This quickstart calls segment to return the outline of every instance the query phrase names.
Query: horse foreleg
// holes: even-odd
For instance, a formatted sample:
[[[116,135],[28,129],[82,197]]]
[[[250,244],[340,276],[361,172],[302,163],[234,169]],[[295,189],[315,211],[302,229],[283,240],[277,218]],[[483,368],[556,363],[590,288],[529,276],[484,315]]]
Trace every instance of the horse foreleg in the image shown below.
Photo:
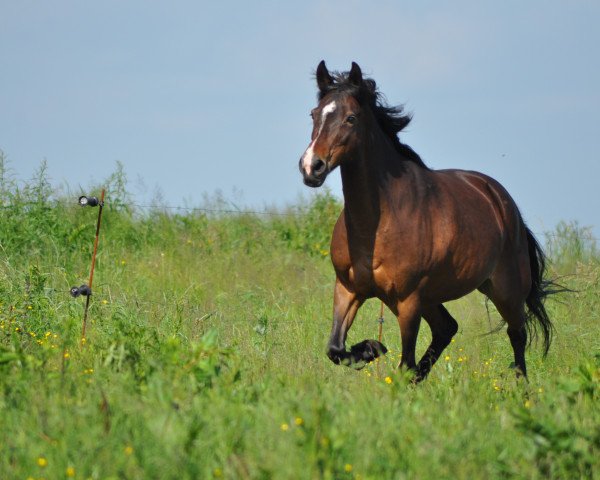
[[[423,310],[423,317],[430,327],[432,334],[432,340],[427,350],[417,365],[417,376],[421,379],[425,378],[443,351],[450,343],[452,338],[456,333],[458,329],[458,325],[456,321],[442,304],[440,304]]]
[[[349,291],[339,280],[336,280],[334,294],[333,321],[331,333],[328,345],[327,355],[335,364],[348,364],[352,363],[352,356],[346,349],[345,344],[348,331],[351,327],[358,310],[364,301],[364,299],[359,297],[353,292]]]

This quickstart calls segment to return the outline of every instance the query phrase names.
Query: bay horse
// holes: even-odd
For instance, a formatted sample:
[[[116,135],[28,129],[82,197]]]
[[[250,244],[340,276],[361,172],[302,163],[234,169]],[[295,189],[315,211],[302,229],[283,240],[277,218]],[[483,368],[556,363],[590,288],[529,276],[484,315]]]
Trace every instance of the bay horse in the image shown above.
[[[456,169],[434,170],[427,167],[417,153],[399,140],[398,135],[412,119],[402,108],[387,105],[372,79],[364,78],[360,68],[354,61],[349,72],[330,72],[322,60],[317,68],[318,105],[311,113],[313,124],[311,142],[299,161],[304,184],[318,188],[336,167],[340,167],[345,205],[333,230],[330,253],[336,276],[334,291],[333,322],[327,354],[334,363],[360,367],[388,351],[376,340],[366,340],[346,350],[346,338],[360,306],[369,298],[378,297],[397,317],[401,335],[402,358],[399,366],[413,371],[415,382],[424,379],[458,330],[458,324],[442,303],[459,298],[477,289],[491,300],[507,325],[507,333],[514,352],[514,363],[517,376],[526,376],[525,348],[538,328],[543,335],[545,355],[549,348],[554,329],[543,304],[550,283],[544,280],[545,256],[534,236],[525,224],[515,202],[499,182],[481,173]],[[414,358],[421,317],[431,328],[432,340],[418,364]]]

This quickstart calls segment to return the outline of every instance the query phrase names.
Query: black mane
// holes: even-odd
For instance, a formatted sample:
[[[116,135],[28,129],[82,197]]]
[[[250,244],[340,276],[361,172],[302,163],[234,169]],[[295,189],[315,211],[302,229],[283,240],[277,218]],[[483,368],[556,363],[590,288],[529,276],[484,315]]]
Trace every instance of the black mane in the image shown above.
[[[332,72],[333,83],[324,90],[320,90],[318,94],[318,101],[322,100],[326,95],[333,92],[348,93],[357,99],[359,103],[368,105],[372,110],[379,125],[383,131],[389,138],[400,155],[406,160],[411,161],[423,168],[429,169],[418,154],[409,146],[400,142],[398,135],[410,122],[413,117],[409,114],[405,113],[402,105],[396,106],[388,106],[383,95],[378,91],[376,83],[373,79],[367,78],[363,79],[362,84],[358,86],[352,83],[349,78],[349,72]]]

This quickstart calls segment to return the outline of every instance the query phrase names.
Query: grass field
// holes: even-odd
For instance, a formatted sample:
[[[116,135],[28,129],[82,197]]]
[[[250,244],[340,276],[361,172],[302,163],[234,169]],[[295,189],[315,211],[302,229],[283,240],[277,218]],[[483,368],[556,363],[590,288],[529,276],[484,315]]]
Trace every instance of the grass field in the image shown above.
[[[57,194],[47,181],[44,168],[27,184],[16,185],[0,160],[0,479],[299,479],[600,478],[600,256],[586,228],[564,223],[545,239],[552,261],[551,274],[576,291],[546,303],[557,330],[547,359],[541,358],[541,344],[528,350],[529,383],[517,382],[511,369],[512,353],[505,331],[485,335],[498,325],[498,315],[479,293],[447,305],[460,324],[460,331],[425,383],[414,387],[395,367],[399,359],[399,329],[388,311],[382,341],[391,351],[378,362],[359,372],[332,364],[324,354],[331,321],[333,274],[327,251],[331,228],[341,205],[326,193],[285,211],[286,215],[219,214],[204,211],[136,210],[129,207],[126,182],[120,169],[109,180],[86,342],[79,344],[84,300],[69,297],[69,287],[87,282],[97,210],[72,205],[80,192]],[[362,309],[349,337],[349,344],[377,336],[378,303],[373,300]],[[418,342],[422,353],[430,337],[424,325]],[[207,207],[224,207],[219,198]]]

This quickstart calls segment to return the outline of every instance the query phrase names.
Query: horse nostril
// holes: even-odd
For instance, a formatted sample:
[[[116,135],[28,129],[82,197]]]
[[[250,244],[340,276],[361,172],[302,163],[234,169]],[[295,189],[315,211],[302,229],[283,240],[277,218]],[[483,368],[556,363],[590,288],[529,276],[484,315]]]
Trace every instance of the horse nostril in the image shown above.
[[[323,173],[326,167],[326,163],[319,159],[316,159],[313,164],[312,166],[313,168],[313,172],[318,175],[319,174]]]

